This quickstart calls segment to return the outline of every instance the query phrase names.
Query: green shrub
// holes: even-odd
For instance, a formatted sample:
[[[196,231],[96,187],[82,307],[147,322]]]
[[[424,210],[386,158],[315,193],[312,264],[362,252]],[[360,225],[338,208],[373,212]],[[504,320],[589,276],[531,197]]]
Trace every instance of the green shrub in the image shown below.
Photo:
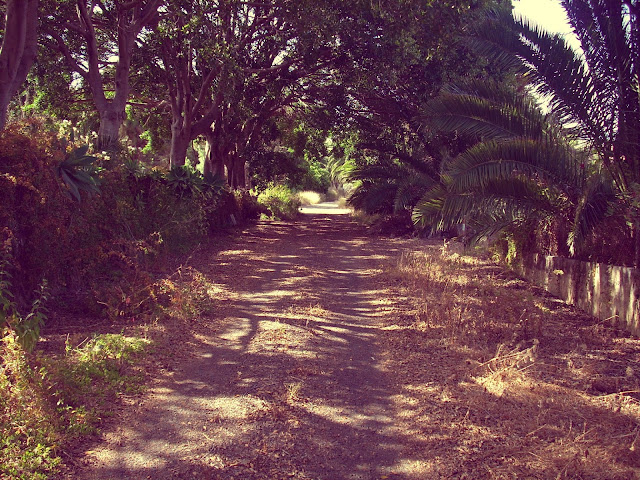
[[[0,342],[0,478],[11,480],[49,479],[56,473],[61,462],[58,453],[72,438],[94,432],[101,417],[108,415],[116,398],[123,393],[136,393],[142,389],[142,377],[134,366],[136,359],[145,352],[149,342],[143,339],[111,334],[97,335],[75,347],[68,343],[65,355],[55,357],[26,353],[15,334],[8,332]]]
[[[298,214],[298,210],[301,205],[300,201],[296,194],[288,187],[284,185],[271,185],[258,195],[258,203],[267,209],[268,214],[271,218],[289,220],[296,218]]]
[[[11,124],[0,136],[0,241],[12,259],[5,271],[15,279],[11,290],[21,302],[21,311],[29,308],[33,294],[46,276],[52,296],[60,306],[68,304],[88,313],[113,312],[123,296],[123,290],[141,290],[151,283],[146,272],[167,253],[185,251],[204,240],[211,232],[227,226],[240,224],[250,217],[260,216],[255,199],[229,192],[219,178],[203,178],[199,172],[185,168],[166,171],[156,168],[147,168],[131,159],[118,166],[113,160],[87,156],[86,148],[74,148],[38,123]],[[77,203],[81,192],[97,193],[100,184],[99,195],[82,195],[82,201]]]
[[[297,193],[297,197],[302,205],[314,205],[323,202],[325,199],[325,195],[314,191],[303,191]]]

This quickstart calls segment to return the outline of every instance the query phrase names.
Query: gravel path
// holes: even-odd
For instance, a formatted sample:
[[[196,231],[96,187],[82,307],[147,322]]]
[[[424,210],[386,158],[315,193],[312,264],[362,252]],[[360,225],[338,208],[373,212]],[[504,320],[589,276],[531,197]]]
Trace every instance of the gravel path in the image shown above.
[[[414,478],[396,473],[403,460],[403,438],[398,429],[390,399],[395,387],[378,356],[377,335],[397,301],[375,280],[383,259],[397,253],[403,242],[370,238],[346,216],[314,214],[294,223],[265,223],[247,230],[232,250],[201,252],[191,263],[215,285],[219,304],[213,316],[198,321],[207,324],[189,345],[194,353],[156,381],[144,400],[104,435],[104,441],[85,455],[86,466],[76,479],[101,479],[353,479]]]

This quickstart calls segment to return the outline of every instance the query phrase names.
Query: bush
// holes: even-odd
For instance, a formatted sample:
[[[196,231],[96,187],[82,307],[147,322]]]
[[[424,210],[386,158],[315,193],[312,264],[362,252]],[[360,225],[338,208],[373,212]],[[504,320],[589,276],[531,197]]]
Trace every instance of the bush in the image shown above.
[[[324,195],[314,191],[305,191],[297,193],[297,197],[301,204],[302,205],[314,205],[320,203],[324,201],[325,197]]]
[[[227,191],[223,185],[192,170],[179,169],[169,172],[154,168],[149,170],[131,160],[123,165],[111,165],[113,161],[85,156],[87,150],[71,147],[37,122],[10,125],[0,136],[0,242],[12,260],[5,270],[13,279],[11,290],[21,311],[26,311],[33,300],[33,294],[46,277],[53,298],[62,306],[73,304],[77,309],[80,298],[89,313],[97,313],[99,304],[111,312],[114,304],[123,301],[123,291],[132,289],[138,291],[153,282],[147,271],[167,253],[185,251],[206,238],[212,232],[222,227],[241,223],[250,216],[257,216],[256,209],[249,198],[239,197]],[[85,167],[84,162],[91,159],[92,176],[99,172],[100,195],[90,196],[83,192],[95,193],[97,182],[88,189],[69,187],[69,179],[89,181],[88,174],[74,175],[76,169]]]
[[[242,222],[250,221],[259,219],[261,214],[264,212],[264,208],[260,205],[256,196],[246,191],[233,191],[235,205],[237,206],[239,217]]]
[[[295,219],[298,214],[298,209],[302,205],[296,194],[288,187],[284,185],[271,185],[258,195],[258,203],[268,210],[268,214],[271,218],[288,220]]]

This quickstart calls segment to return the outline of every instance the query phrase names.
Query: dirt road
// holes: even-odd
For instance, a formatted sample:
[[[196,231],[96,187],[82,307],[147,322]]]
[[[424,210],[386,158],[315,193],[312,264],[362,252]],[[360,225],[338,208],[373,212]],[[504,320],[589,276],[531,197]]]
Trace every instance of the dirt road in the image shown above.
[[[218,292],[219,309],[209,321],[207,333],[197,336],[194,355],[158,381],[130,422],[107,433],[104,443],[87,454],[88,467],[79,477],[86,479],[200,478],[277,479],[364,479],[395,478],[393,472],[402,460],[402,437],[396,430],[390,400],[394,388],[378,357],[376,334],[396,300],[379,290],[375,278],[382,260],[395,253],[402,242],[370,239],[347,216],[307,215],[298,223],[269,223],[249,230],[234,248],[211,256],[201,252],[197,260],[199,270],[210,278]]]
[[[216,300],[206,315],[189,317],[175,336],[176,361],[168,362],[140,403],[120,411],[98,443],[79,452],[83,466],[69,478],[86,480],[145,479],[293,479],[302,480],[549,479],[640,480],[640,375],[640,341],[576,312],[486,259],[443,253],[441,246],[416,240],[371,238],[347,217],[326,215],[336,209],[326,208],[293,223],[266,223],[250,228],[233,241],[200,249],[188,262]]]

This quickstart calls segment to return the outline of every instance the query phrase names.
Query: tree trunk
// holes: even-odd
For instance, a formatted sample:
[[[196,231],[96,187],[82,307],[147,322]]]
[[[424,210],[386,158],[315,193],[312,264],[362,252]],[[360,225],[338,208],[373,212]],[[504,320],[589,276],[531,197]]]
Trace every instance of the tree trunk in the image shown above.
[[[640,268],[640,228],[636,227],[632,231],[634,239],[634,255],[633,266],[636,268]]]
[[[5,33],[0,51],[0,131],[6,124],[8,106],[10,101],[24,82],[36,57],[37,47],[38,0],[8,0],[6,4]]]
[[[186,132],[184,128],[181,128],[181,125],[177,126],[172,124],[172,131],[170,151],[170,168],[173,168],[185,165],[187,152],[191,139],[190,132]]]
[[[229,180],[228,182],[230,187],[235,190],[238,189],[242,189],[246,188],[246,180],[245,161],[241,160],[237,155],[233,155],[230,162],[228,166],[228,170]]]
[[[7,118],[7,114],[8,106],[13,95],[10,88],[5,89],[4,85],[0,85],[0,130],[3,130],[6,124]]]
[[[111,152],[116,151],[118,147],[119,133],[120,127],[126,117],[125,110],[117,107],[114,103],[108,104],[106,109],[100,112],[100,123],[98,133],[98,137],[96,146],[99,151],[106,151]]]
[[[204,175],[206,176],[225,175],[224,162],[221,156],[216,153],[216,145],[214,136],[206,133],[205,137],[206,141],[205,152]]]

